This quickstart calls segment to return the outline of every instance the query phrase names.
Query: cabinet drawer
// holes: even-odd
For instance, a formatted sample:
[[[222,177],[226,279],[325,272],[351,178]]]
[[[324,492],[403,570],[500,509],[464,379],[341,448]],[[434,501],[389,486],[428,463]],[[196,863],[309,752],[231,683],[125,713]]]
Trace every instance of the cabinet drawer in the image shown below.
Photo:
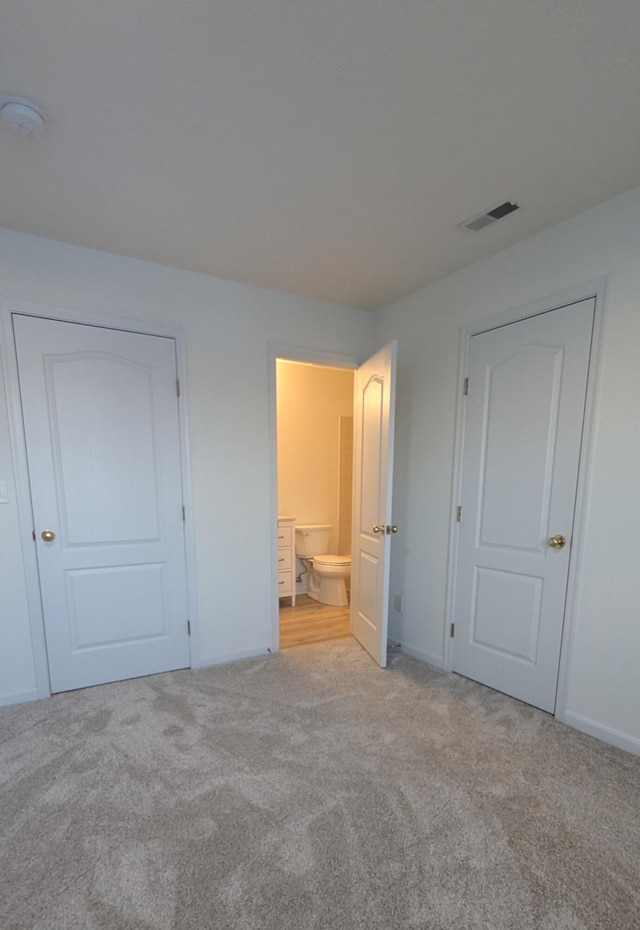
[[[278,560],[278,571],[280,572],[284,570],[292,570],[293,567],[292,562],[292,552],[290,548],[288,549],[282,549],[278,551],[277,562]]]
[[[278,582],[279,588],[278,592],[280,597],[291,596],[293,592],[293,575],[291,571],[279,571]]]
[[[292,547],[292,530],[291,526],[278,526],[278,547]]]

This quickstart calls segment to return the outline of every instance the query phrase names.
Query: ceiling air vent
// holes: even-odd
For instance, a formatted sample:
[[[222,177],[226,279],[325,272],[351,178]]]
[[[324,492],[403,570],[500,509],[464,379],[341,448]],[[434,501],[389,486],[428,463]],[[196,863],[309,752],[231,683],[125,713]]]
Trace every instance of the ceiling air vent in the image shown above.
[[[458,228],[473,232],[476,232],[492,224],[506,216],[520,209],[519,204],[510,201],[506,201],[490,209],[469,219],[458,225]]]

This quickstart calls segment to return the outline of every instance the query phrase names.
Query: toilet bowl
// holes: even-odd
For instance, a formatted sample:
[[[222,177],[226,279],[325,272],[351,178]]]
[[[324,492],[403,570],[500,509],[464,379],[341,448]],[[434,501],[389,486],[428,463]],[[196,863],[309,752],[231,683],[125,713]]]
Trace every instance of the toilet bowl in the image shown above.
[[[350,578],[351,566],[351,558],[346,556],[327,554],[314,557],[311,561],[313,570],[318,579],[318,593],[317,600],[321,603],[334,606],[347,606],[349,602],[346,587],[346,581]]]
[[[316,524],[311,525],[299,524],[296,528],[296,553],[308,570],[307,594],[318,602],[333,606],[347,606],[349,602],[346,583],[350,577],[351,565],[351,556],[335,555],[327,552],[332,525]]]

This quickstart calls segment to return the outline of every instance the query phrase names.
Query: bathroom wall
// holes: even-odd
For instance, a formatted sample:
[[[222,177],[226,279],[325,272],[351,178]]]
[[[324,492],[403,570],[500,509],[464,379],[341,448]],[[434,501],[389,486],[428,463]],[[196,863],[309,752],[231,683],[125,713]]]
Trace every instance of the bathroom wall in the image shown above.
[[[327,523],[333,526],[330,544],[331,551],[338,552],[340,465],[339,445],[341,417],[353,417],[353,371],[277,360],[277,444],[278,466],[278,513],[295,518],[297,523]]]

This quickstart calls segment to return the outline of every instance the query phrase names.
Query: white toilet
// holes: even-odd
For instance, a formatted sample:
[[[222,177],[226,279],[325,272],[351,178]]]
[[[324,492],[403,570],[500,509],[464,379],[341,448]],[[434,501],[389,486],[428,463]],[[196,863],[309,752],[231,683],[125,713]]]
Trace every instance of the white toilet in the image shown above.
[[[308,525],[300,524],[295,527],[295,542],[296,556],[301,559],[308,569],[308,595],[321,603],[334,606],[347,606],[349,602],[345,584],[351,573],[351,557],[327,553],[332,525],[316,524]]]

